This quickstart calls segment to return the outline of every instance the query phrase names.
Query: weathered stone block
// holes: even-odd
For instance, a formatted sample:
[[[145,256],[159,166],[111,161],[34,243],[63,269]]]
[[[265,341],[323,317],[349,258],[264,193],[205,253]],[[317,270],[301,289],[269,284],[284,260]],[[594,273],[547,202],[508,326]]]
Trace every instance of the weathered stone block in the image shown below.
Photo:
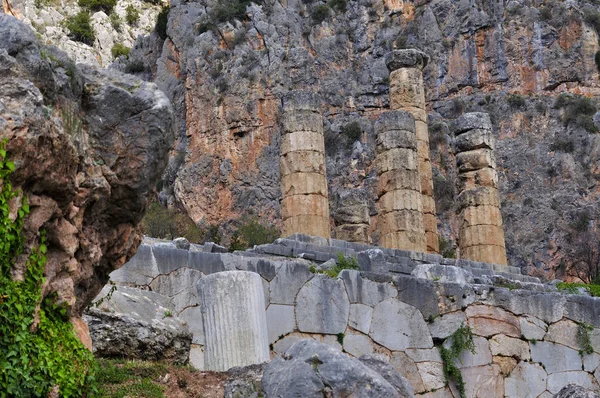
[[[280,339],[280,336],[284,336],[294,331],[295,327],[295,319],[294,306],[288,305],[282,305],[272,304],[267,308],[266,315],[267,327],[268,331],[269,343],[271,344]]]
[[[286,197],[282,200],[281,215],[283,220],[300,215],[309,215],[327,218],[329,218],[329,203],[326,197],[314,194],[306,195],[299,194],[301,195],[291,195]]]
[[[493,364],[489,366],[470,367],[461,371],[463,379],[465,383],[465,393],[467,397],[502,397],[504,393],[504,381],[500,371],[500,367]]]
[[[474,336],[475,354],[468,350],[464,350],[456,362],[457,367],[461,369],[480,366],[485,366],[492,363],[492,357],[488,340],[482,337]],[[451,344],[451,339],[449,339],[444,344],[448,349]]]
[[[289,262],[283,264],[277,271],[276,275],[270,284],[270,300],[271,304],[278,304],[295,305],[296,296],[301,288],[313,275],[306,264],[294,262]]]
[[[341,279],[333,279],[323,275],[316,275],[301,288],[296,299],[296,317],[298,328],[301,332],[329,334],[343,333],[346,329],[349,315],[350,305],[344,284]]]
[[[395,299],[388,299],[380,303],[374,308],[373,317],[371,324],[370,335],[373,340],[391,350],[403,351],[409,348],[433,348],[433,343],[426,324],[423,319],[423,317],[418,309]]]
[[[556,395],[561,389],[570,384],[575,384],[586,389],[593,391],[598,391],[599,387],[597,382],[594,380],[593,376],[586,372],[580,371],[574,371],[570,372],[564,372],[549,374],[547,381],[547,390]]]
[[[344,282],[350,303],[358,303],[373,307],[383,301],[397,296],[397,291],[391,283],[378,283],[362,277],[360,272],[355,270],[344,270],[338,275]]]
[[[423,252],[425,251],[426,243],[426,237],[422,232],[406,231],[398,231],[396,232],[390,233],[380,236],[380,246],[388,248],[400,248],[408,250]]]
[[[282,135],[298,131],[310,131],[322,135],[323,133],[323,123],[321,114],[316,111],[310,110],[308,111],[296,110],[282,113],[281,117],[281,129]]]
[[[419,374],[423,382],[424,390],[427,391],[439,389],[445,386],[447,381],[444,375],[443,364],[439,362],[422,362],[416,364]]]
[[[470,206],[476,206],[489,205],[491,206],[500,207],[500,203],[498,191],[495,187],[480,187],[459,193],[457,199],[457,203],[460,210]]]
[[[506,264],[506,250],[504,247],[491,245],[480,245],[476,246],[471,246],[461,249],[461,257],[467,258],[478,261],[482,261],[499,264]],[[488,275],[490,275],[493,273],[489,272]]]
[[[484,205],[482,206],[466,207],[461,213],[461,222],[460,227],[463,228],[471,227],[479,225],[492,225],[501,227],[503,225],[502,220],[502,216],[499,208],[495,206]]]
[[[459,135],[466,132],[470,130],[479,129],[492,130],[492,124],[490,119],[489,114],[481,112],[472,112],[464,114],[455,121],[454,126],[454,131],[456,135]]]
[[[386,193],[379,198],[378,205],[380,214],[401,210],[412,210],[422,212],[422,208],[421,195],[419,191],[411,190],[394,190]],[[405,249],[400,247],[399,247],[399,249]],[[409,248],[404,250],[410,250]]]
[[[536,398],[546,390],[547,375],[543,368],[538,364],[534,364],[522,361],[504,381],[505,387],[504,396],[511,397]]]
[[[466,317],[463,311],[456,311],[458,312],[449,313],[439,317],[436,317],[433,322],[428,324],[429,328],[431,334],[434,339],[446,339],[451,335],[459,328],[466,323]]]
[[[535,317],[529,316],[524,316],[519,318],[520,325],[523,337],[528,340],[542,340],[546,333],[548,326],[546,323]]]
[[[378,155],[375,161],[378,175],[394,170],[418,170],[418,160],[416,151],[406,148],[394,148],[378,154]]]
[[[316,173],[326,175],[325,166],[324,153],[313,151],[303,151],[299,152],[290,152],[280,156],[280,172],[282,177],[284,177],[294,173]]]
[[[430,58],[423,52],[416,49],[397,49],[385,55],[385,62],[387,67],[391,72],[401,68],[415,68],[422,71],[427,64]]]
[[[415,150],[417,149],[417,142],[415,133],[407,130],[384,130],[377,135],[376,142],[376,150],[377,154],[396,148],[403,148]]]
[[[419,191],[420,183],[419,170],[411,170],[399,169],[385,172],[378,176],[377,181],[377,194],[380,198],[383,194],[397,190],[412,190]]]
[[[579,325],[572,321],[564,319],[549,326],[546,336],[544,337],[544,341],[553,342],[572,348],[579,351],[581,348],[580,342],[578,337]]]
[[[350,307],[349,317],[349,321],[348,325],[352,328],[357,330],[363,333],[367,334],[369,333],[373,310],[373,308],[363,304],[351,304]]]
[[[334,218],[335,222],[341,224],[370,224],[370,217],[368,203],[364,203],[359,205],[338,207],[335,209]]]
[[[390,109],[404,109],[407,107],[412,106],[423,109],[425,106],[425,99],[422,76],[422,72],[416,69],[402,68],[390,73]]]
[[[498,176],[496,170],[489,168],[485,168],[477,170],[463,173],[461,173],[457,176],[456,185],[459,192],[475,189],[482,186],[485,187],[496,188],[498,185]]]
[[[401,231],[409,231],[423,234],[423,217],[422,213],[414,210],[395,210],[397,211],[388,212],[381,214],[378,219],[378,231],[383,235]]]
[[[562,345],[541,341],[543,342],[530,343],[530,347],[531,357],[534,362],[538,362],[542,364],[549,375],[558,372],[574,371],[582,369],[582,359],[577,351]]]
[[[284,237],[289,236],[295,233],[299,233],[309,234],[313,236],[328,237],[330,236],[330,226],[329,219],[321,216],[307,215],[296,215],[298,216],[290,217],[282,222],[282,236]]]
[[[282,109],[284,112],[307,111],[319,112],[322,101],[319,95],[309,91],[299,90],[293,90],[282,96]]]
[[[453,146],[455,153],[480,149],[484,149],[495,150],[495,139],[491,130],[485,129],[471,129],[457,136],[456,137],[453,142]]]
[[[469,325],[473,330],[476,335],[488,337],[500,333],[513,337],[519,338],[521,334],[519,319],[512,314],[500,308],[483,305],[472,305],[467,308],[466,313]]]
[[[297,152],[312,151],[319,152],[324,154],[325,149],[324,144],[324,139],[322,134],[309,131],[295,131],[284,135],[281,137],[280,146],[280,154],[283,155],[293,152]]]
[[[490,347],[492,355],[498,355],[518,358],[522,360],[526,360],[530,359],[529,346],[528,342],[516,338],[512,338],[502,334],[498,334],[490,339]]]
[[[351,242],[370,243],[371,241],[370,226],[367,224],[343,224],[345,225],[336,226],[335,229],[336,237],[339,239]]]
[[[486,168],[496,169],[496,163],[493,151],[488,149],[478,149],[475,150],[463,152],[456,154],[456,161],[459,173],[468,172]]]
[[[328,194],[327,189],[327,183],[326,176],[318,173],[294,173],[281,178],[281,188],[284,199],[289,196],[298,195],[310,195],[308,194],[319,195],[326,198]]]
[[[492,245],[501,246],[497,243],[504,243],[504,232],[502,226],[494,225],[482,225],[464,226],[459,230],[459,240],[461,248],[465,248],[470,246],[487,245]],[[486,261],[481,259],[468,258],[475,261]]]
[[[358,358],[363,355],[370,355],[374,353],[374,348],[373,344],[371,340],[368,336],[360,334],[347,334],[344,338],[343,343],[343,347],[346,352],[351,355]]]
[[[374,128],[375,133],[377,136],[388,131],[404,131],[415,134],[415,123],[414,116],[409,112],[401,110],[393,110],[385,112],[375,121]]]

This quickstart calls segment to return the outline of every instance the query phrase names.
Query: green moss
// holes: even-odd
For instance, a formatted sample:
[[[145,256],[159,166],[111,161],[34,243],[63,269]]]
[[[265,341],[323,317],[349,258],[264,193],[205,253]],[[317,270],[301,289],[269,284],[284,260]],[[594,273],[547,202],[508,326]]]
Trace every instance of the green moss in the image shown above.
[[[89,15],[86,11],[82,11],[77,14],[70,17],[65,20],[64,25],[69,31],[70,36],[75,40],[91,46],[94,44],[95,38],[95,34],[92,26],[91,25],[91,20]]]
[[[14,164],[6,159],[5,142],[0,147],[0,177],[2,184],[0,195],[0,291],[0,363],[2,367],[0,374],[0,390],[5,396],[28,397],[46,396],[54,386],[58,386],[60,395],[68,397],[85,395],[93,389],[95,363],[92,355],[75,336],[65,308],[55,304],[53,296],[42,300],[42,287],[45,281],[43,276],[46,260],[45,254],[47,250],[44,232],[40,232],[40,239],[37,247],[26,250],[21,232],[24,217],[30,212],[25,198],[18,209],[16,219],[10,219],[10,203],[20,194],[11,187],[10,176],[15,168]],[[28,253],[24,280],[12,280],[11,270],[17,257]],[[39,322],[35,324],[36,313]]]
[[[570,294],[578,294],[578,288],[583,288],[587,290],[592,296],[596,297],[600,297],[600,285],[593,284],[575,283],[560,282],[556,286],[560,291],[564,291]]]

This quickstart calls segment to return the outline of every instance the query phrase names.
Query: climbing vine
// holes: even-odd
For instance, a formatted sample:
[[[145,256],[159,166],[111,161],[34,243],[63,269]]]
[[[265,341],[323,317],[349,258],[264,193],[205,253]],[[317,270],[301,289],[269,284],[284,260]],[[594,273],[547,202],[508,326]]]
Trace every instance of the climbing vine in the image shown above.
[[[42,298],[43,275],[47,252],[45,233],[41,230],[39,243],[26,258],[23,278],[13,279],[11,273],[16,260],[23,256],[24,240],[21,232],[24,218],[30,211],[24,196],[11,218],[11,204],[19,201],[20,192],[13,189],[10,178],[15,168],[14,163],[6,159],[5,141],[0,144],[0,181],[2,185],[0,193],[0,391],[0,397],[41,397],[58,388],[59,396],[72,397],[85,395],[93,384],[93,375],[95,367],[93,356],[75,336],[64,307],[56,305],[53,297]]]
[[[448,338],[451,343],[450,348],[446,348],[443,344],[439,346],[440,353],[443,363],[443,367],[445,378],[449,381],[454,382],[461,398],[466,398],[465,386],[460,369],[456,366],[455,362],[465,350],[467,350],[476,355],[476,351],[472,331],[469,326],[461,325],[462,326],[458,329]]]

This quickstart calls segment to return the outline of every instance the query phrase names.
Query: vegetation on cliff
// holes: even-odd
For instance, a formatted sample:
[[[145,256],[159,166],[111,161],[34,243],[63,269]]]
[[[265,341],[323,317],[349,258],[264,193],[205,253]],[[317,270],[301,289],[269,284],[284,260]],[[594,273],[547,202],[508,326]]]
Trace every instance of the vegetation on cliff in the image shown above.
[[[42,287],[45,280],[43,276],[47,250],[44,231],[40,233],[39,241],[34,248],[27,248],[21,233],[24,219],[29,212],[29,206],[21,192],[13,189],[9,177],[16,167],[7,159],[3,143],[0,147],[0,177],[2,184],[0,195],[0,362],[4,370],[0,373],[0,397],[16,396],[39,397],[45,396],[53,390],[66,397],[81,396],[88,392],[93,384],[94,360],[92,354],[75,336],[65,308],[55,303],[52,295],[42,300]],[[16,276],[16,268],[23,268],[23,276]]]

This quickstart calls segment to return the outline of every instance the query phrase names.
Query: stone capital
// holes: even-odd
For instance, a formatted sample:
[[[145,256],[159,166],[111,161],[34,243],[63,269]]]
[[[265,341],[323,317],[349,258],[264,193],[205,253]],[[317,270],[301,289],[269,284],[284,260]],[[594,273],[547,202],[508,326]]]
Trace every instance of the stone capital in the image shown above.
[[[385,56],[385,62],[387,67],[391,72],[401,68],[417,68],[421,70],[428,64],[429,58],[424,52],[416,49],[397,49],[399,50],[394,50]]]

